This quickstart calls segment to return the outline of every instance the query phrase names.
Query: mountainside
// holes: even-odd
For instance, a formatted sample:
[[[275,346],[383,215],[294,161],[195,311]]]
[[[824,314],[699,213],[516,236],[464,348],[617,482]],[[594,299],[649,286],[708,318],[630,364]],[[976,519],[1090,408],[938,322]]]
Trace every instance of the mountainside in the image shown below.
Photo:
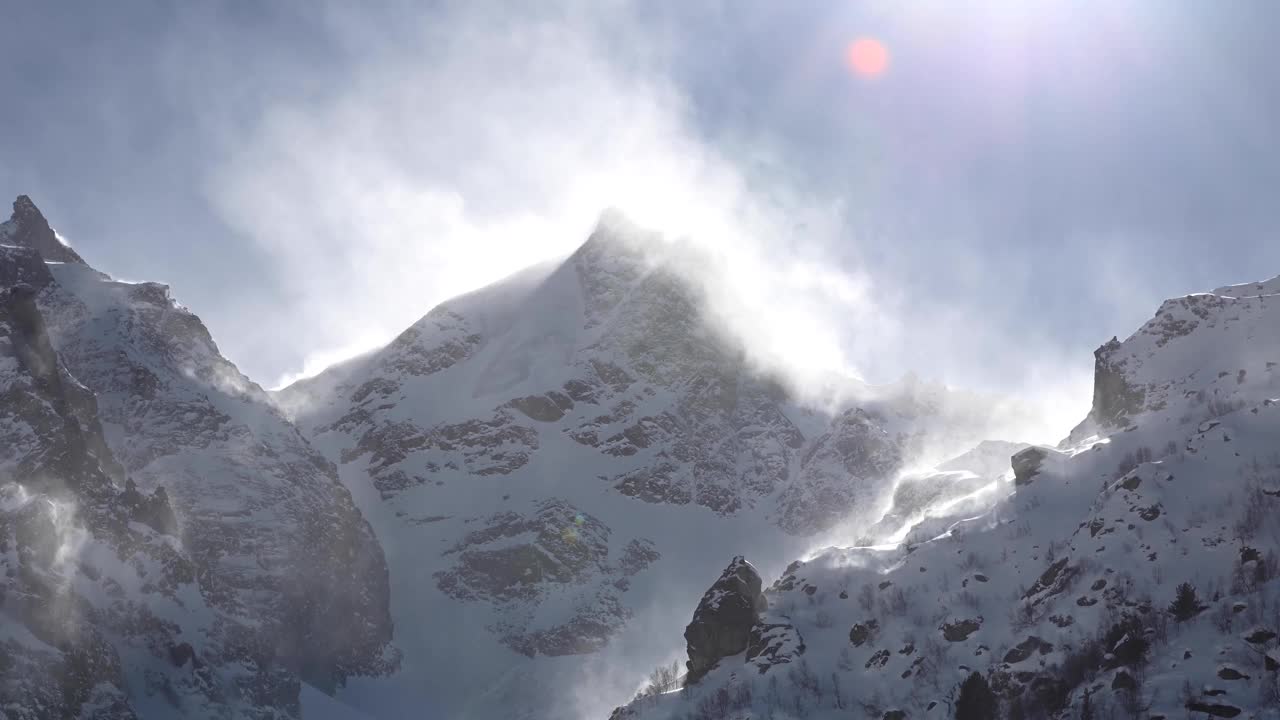
[[[959,684],[992,690],[1000,717],[1280,718],[1280,411],[1280,278],[1169,300],[1128,340],[1114,339],[1098,349],[1093,410],[1059,447],[1014,448],[1003,478],[964,497],[930,499],[900,545],[830,548],[791,564],[758,600],[768,608],[752,616],[709,620],[705,597],[686,633],[740,633],[749,640],[712,656],[689,643],[688,668],[698,680],[680,691],[674,671],[654,673],[651,689],[613,713],[614,720],[661,718],[944,718],[983,699],[980,690],[958,695]]]
[[[33,717],[170,717],[298,717],[300,680],[330,691],[352,675],[388,673],[396,667],[397,653],[390,645],[389,584],[383,551],[329,462],[315,451],[254,384],[222,357],[200,320],[172,300],[163,284],[117,282],[92,268],[58,239],[28,197],[17,198],[12,219],[0,226],[0,291],[6,292],[11,358],[0,364],[7,386],[3,426],[7,460],[0,463],[6,515],[17,539],[3,548],[10,572],[0,623],[7,637],[3,663],[24,663],[0,685],[5,710],[35,708]],[[22,609],[41,596],[65,610],[53,631]],[[58,706],[41,680],[46,673],[57,681]]]
[[[277,392],[277,401],[339,470],[387,549],[393,584],[393,610],[405,664],[397,679],[352,684],[341,697],[369,713],[392,715],[399,706],[430,707],[438,717],[566,717],[607,709],[607,688],[635,687],[638,663],[654,662],[667,654],[657,633],[680,627],[669,606],[741,546],[776,567],[825,538],[865,530],[892,501],[894,478],[928,444],[974,443],[988,419],[986,407],[912,380],[884,389],[846,381],[837,407],[815,408],[796,397],[783,379],[753,365],[741,344],[722,331],[691,273],[702,260],[690,247],[670,243],[608,212],[586,243],[566,261],[530,270],[437,307],[387,346]]]

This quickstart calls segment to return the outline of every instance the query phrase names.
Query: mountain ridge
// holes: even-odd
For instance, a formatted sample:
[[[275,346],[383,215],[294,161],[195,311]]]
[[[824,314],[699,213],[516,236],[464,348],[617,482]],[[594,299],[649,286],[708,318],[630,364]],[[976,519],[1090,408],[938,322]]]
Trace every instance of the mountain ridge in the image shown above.
[[[764,593],[769,609],[736,631],[803,639],[781,645],[763,666],[751,651],[711,658],[689,656],[705,676],[676,694],[668,676],[654,672],[652,688],[613,712],[614,720],[662,718],[842,717],[851,712],[887,719],[951,717],[960,683],[973,673],[994,692],[1000,717],[1019,718],[1123,715],[1156,719],[1189,716],[1274,718],[1280,715],[1280,616],[1273,612],[1280,594],[1280,460],[1272,441],[1280,429],[1280,307],[1278,278],[1170,299],[1128,339],[1107,341],[1098,351],[1093,406],[1087,418],[1056,448],[1030,447],[1014,452],[1010,468],[989,491],[978,491],[958,507],[944,502],[923,513],[902,543],[875,548],[829,548],[792,563]]]
[[[179,557],[146,582],[147,565],[121,565],[141,543],[121,528],[48,526],[36,533],[88,538],[82,547],[97,560],[81,571],[64,563],[44,571],[65,579],[89,613],[80,624],[101,634],[97,657],[117,657],[112,705],[124,717],[180,712],[200,716],[297,717],[303,680],[331,692],[355,674],[392,672],[399,659],[392,645],[385,560],[376,538],[338,480],[332,465],[318,455],[257,386],[223,358],[201,320],[174,301],[166,284],[117,282],[66,251],[28,197],[19,198],[0,245],[0,278],[8,295],[19,294],[40,319],[41,357],[60,368],[66,380],[37,380],[39,385],[84,394],[63,434],[85,438],[83,454],[120,490],[99,504],[138,513],[153,548],[175,547]],[[40,406],[26,403],[6,426],[6,435],[20,437],[42,426]],[[19,474],[0,477],[11,496],[25,499],[39,486],[18,466]],[[165,635],[150,634],[146,624],[153,609],[164,609]],[[88,689],[72,676],[66,690],[81,705]],[[80,656],[66,650],[47,662],[78,663]],[[19,706],[33,702],[36,687],[18,693]],[[163,640],[187,630],[182,640]],[[20,641],[13,651],[30,652]],[[74,427],[100,428],[87,434]]]

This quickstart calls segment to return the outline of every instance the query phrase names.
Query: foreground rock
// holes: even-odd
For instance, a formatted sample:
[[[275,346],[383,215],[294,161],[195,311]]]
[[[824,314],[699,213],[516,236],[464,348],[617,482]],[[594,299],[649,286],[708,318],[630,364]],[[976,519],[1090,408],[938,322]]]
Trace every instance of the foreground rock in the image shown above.
[[[11,219],[0,225],[0,293],[5,296],[0,346],[0,561],[6,579],[0,589],[0,708],[40,708],[34,717],[130,717],[297,717],[302,681],[330,691],[353,675],[383,675],[396,667],[397,653],[390,645],[389,583],[382,549],[329,462],[317,453],[256,386],[223,357],[200,319],[173,300],[164,284],[117,282],[90,267],[55,235],[29,198],[19,197]],[[83,704],[118,711],[80,712]]]
[[[751,632],[768,603],[761,590],[762,582],[755,568],[742,557],[734,558],[719,578],[704,594],[684,634],[687,644],[687,682],[696,683],[723,658],[745,652],[751,639]]]

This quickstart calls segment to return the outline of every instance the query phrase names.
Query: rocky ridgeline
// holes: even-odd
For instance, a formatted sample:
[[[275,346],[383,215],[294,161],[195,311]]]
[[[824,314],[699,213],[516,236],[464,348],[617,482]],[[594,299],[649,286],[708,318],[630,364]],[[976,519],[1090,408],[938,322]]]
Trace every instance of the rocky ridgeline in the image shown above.
[[[913,382],[875,396],[862,385],[840,386],[851,399],[834,410],[809,407],[779,377],[753,364],[741,343],[721,329],[691,268],[698,264],[696,253],[607,213],[587,241],[563,262],[528,271],[439,305],[385,347],[277,392],[276,400],[342,473],[389,546],[423,548],[391,572],[422,579],[405,583],[403,627],[430,619],[467,630],[472,653],[494,661],[467,673],[418,649],[430,676],[457,671],[451,682],[404,692],[456,700],[458,714],[502,713],[501,707],[473,705],[499,696],[495,682],[534,719],[569,714],[554,690],[633,627],[670,622],[655,616],[655,586],[698,567],[715,567],[724,555],[715,544],[749,536],[774,563],[786,556],[777,548],[804,543],[884,504],[906,458],[940,426],[978,431],[989,418],[974,404],[963,415],[944,389]],[[716,550],[699,547],[692,563],[685,539],[697,526]],[[791,647],[776,627],[760,638],[763,647]],[[958,473],[957,493],[972,477]]]
[[[682,692],[657,672],[654,688],[614,712],[614,718],[872,717],[893,720],[960,717],[961,709],[991,703],[996,717],[1280,718],[1280,489],[1280,294],[1279,278],[1167,301],[1147,324],[1125,341],[1112,340],[1098,350],[1093,411],[1058,448],[1006,446],[1007,471],[989,490],[949,479],[941,468],[931,478],[937,494],[915,490],[920,482],[904,478],[906,500],[928,506],[902,544],[892,548],[830,548],[791,566],[756,600],[758,581],[738,582],[743,565],[738,559],[695,609]],[[742,633],[781,625],[797,639],[775,654],[775,663],[760,667]],[[722,595],[730,608],[767,607],[761,613],[713,611]],[[957,502],[953,486],[972,491]]]
[[[172,300],[166,285],[118,283],[91,268],[59,239],[26,196],[15,201],[12,219],[0,225],[0,394],[0,484],[3,490],[0,554],[7,567],[3,589],[0,704],[11,717],[298,717],[301,680],[329,690],[355,674],[384,674],[394,669],[387,571],[381,548],[328,461],[316,453],[258,389],[222,357],[200,320]]]

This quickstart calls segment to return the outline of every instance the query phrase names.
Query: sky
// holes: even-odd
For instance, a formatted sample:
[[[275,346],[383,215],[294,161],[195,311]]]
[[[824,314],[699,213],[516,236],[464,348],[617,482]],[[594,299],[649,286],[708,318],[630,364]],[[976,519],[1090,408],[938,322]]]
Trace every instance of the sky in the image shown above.
[[[1168,297],[1280,274],[1279,188],[1280,46],[1273,42],[1280,6],[1264,0],[1204,4],[1130,0],[931,2],[709,0],[701,3],[556,0],[536,4],[463,1],[348,3],[307,1],[175,3],[123,0],[111,3],[24,3],[6,9],[0,33],[0,195],[30,194],[56,228],[90,263],[120,279],[162,281],[207,324],[225,354],[267,388],[386,341],[440,301],[575,249],[607,206],[669,235],[699,242],[722,260],[715,285],[726,315],[764,355],[802,367],[840,368],[881,383],[908,371],[963,387],[1040,395],[1078,415],[1087,408],[1093,349],[1113,335],[1131,334]]]

